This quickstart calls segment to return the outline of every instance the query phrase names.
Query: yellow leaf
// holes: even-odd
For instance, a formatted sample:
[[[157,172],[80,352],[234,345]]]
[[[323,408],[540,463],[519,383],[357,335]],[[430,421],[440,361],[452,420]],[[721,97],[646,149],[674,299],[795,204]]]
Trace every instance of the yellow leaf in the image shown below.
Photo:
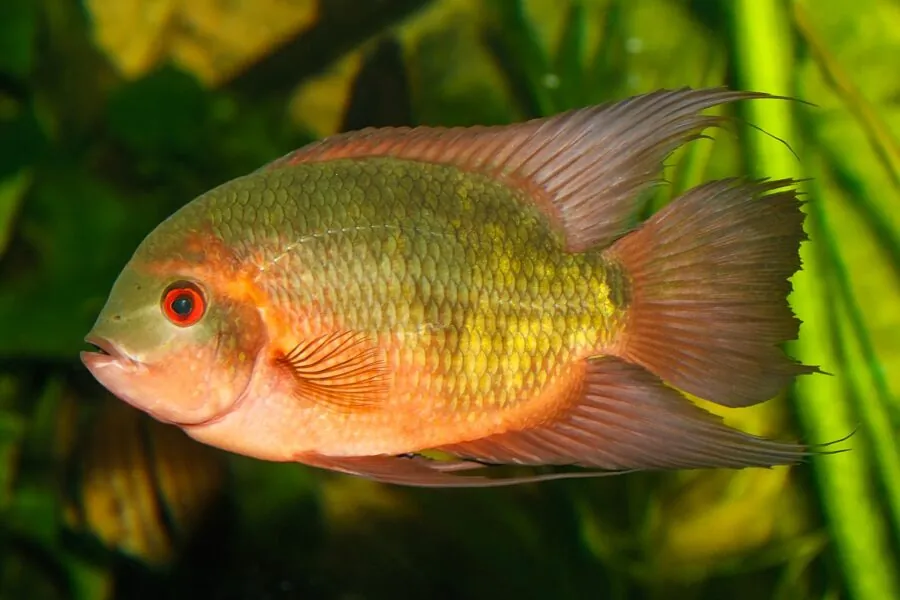
[[[178,0],[86,0],[86,4],[91,14],[94,25],[96,42],[109,56],[114,65],[127,77],[136,77],[145,72],[159,61],[164,52],[164,44],[165,34],[169,24],[175,16],[179,6]]]
[[[85,0],[94,20],[96,40],[124,76],[131,78],[139,76],[163,61],[169,60],[194,73],[207,84],[214,85],[234,74],[281,42],[310,27],[318,18],[319,0],[140,0]]]
[[[290,113],[293,119],[303,125],[319,137],[325,137],[337,133],[341,125],[351,87],[361,65],[364,52],[360,50],[348,54],[317,76],[307,79],[294,95],[290,104]]]

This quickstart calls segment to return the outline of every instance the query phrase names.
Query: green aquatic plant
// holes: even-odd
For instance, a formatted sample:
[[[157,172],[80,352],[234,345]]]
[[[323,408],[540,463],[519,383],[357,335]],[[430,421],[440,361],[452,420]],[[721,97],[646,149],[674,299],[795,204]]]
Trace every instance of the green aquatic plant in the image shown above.
[[[860,181],[881,179],[897,193],[897,142],[887,121],[854,83],[819,32],[807,2],[736,2],[732,14],[740,85],[823,102],[824,93],[835,97],[856,130],[840,132],[845,139],[865,136],[868,147],[860,150],[874,158],[863,171],[842,163],[827,116],[805,107],[795,112],[771,105],[754,107],[753,123],[797,140],[802,166],[763,146],[750,149],[751,167],[757,173],[809,175],[808,229],[814,243],[807,246],[804,258],[806,275],[796,287],[795,301],[800,313],[809,312],[796,349],[803,360],[827,365],[836,378],[806,378],[797,383],[795,403],[805,430],[815,439],[836,439],[859,426],[848,453],[814,461],[820,497],[853,598],[876,598],[900,596],[900,581],[897,576],[900,506],[900,450],[896,438],[898,419],[897,382],[891,382],[882,355],[886,348],[877,341],[871,329],[872,304],[889,303],[897,288],[898,232],[889,222],[883,193],[875,196]],[[878,276],[884,291],[882,297],[860,297],[854,278]],[[853,246],[871,238],[879,242],[873,254],[853,252]],[[848,207],[863,222],[859,225],[835,218]],[[837,13],[843,10],[834,3],[828,7]],[[873,12],[885,9],[871,2]],[[857,39],[860,47],[873,41]],[[819,71],[810,73],[802,63]],[[823,7],[817,4],[816,11],[821,16]]]

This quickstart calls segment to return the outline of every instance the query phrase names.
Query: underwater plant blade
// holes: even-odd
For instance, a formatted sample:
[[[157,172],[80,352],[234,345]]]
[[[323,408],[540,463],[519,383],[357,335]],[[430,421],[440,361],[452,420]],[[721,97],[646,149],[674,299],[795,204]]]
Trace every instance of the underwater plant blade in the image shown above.
[[[900,588],[895,569],[896,559],[884,529],[883,507],[867,480],[873,466],[865,450],[820,458],[814,461],[821,499],[852,596],[861,600],[899,596]],[[734,3],[731,16],[735,34],[738,79],[740,87],[793,96],[797,90],[788,15],[783,4],[775,0],[741,0]],[[826,371],[838,368],[837,357],[828,330],[829,312],[824,285],[825,280],[833,271],[832,256],[823,256],[816,244],[830,244],[835,240],[822,240],[829,232],[814,229],[811,233],[812,242],[801,249],[805,271],[794,279],[793,305],[804,322],[799,341],[792,345],[793,352],[802,362],[822,365]],[[838,439],[853,430],[857,416],[839,387],[838,379],[816,376],[800,378],[796,383],[797,409],[808,439],[823,440]],[[771,176],[796,175],[801,167],[789,153],[773,149],[758,136],[751,136],[747,154],[750,171]],[[748,108],[748,119],[753,125],[788,141],[798,140],[788,103],[753,103]],[[813,218],[823,209],[823,198],[813,194],[807,209]],[[865,439],[870,427],[854,437]]]

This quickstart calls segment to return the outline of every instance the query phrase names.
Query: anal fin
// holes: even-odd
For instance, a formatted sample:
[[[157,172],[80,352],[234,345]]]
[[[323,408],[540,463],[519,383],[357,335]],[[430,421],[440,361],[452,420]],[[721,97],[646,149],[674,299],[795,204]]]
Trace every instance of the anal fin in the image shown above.
[[[498,464],[541,465],[568,465],[615,471],[625,470],[765,467],[796,463],[814,452],[804,445],[771,440],[745,433],[725,425],[720,418],[700,408],[645,369],[617,358],[606,357],[588,361],[580,400],[553,421],[540,427],[497,434],[478,440],[444,446],[439,449],[466,459]]]

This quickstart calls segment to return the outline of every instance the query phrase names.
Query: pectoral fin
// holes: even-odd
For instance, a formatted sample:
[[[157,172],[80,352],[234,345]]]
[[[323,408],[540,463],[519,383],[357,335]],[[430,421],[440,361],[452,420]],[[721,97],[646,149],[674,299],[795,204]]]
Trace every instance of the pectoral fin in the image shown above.
[[[387,398],[390,380],[383,350],[367,335],[348,331],[339,331],[302,342],[285,355],[277,360],[277,364],[292,378],[295,396],[300,400],[316,402],[335,410],[370,410],[378,407]]]

